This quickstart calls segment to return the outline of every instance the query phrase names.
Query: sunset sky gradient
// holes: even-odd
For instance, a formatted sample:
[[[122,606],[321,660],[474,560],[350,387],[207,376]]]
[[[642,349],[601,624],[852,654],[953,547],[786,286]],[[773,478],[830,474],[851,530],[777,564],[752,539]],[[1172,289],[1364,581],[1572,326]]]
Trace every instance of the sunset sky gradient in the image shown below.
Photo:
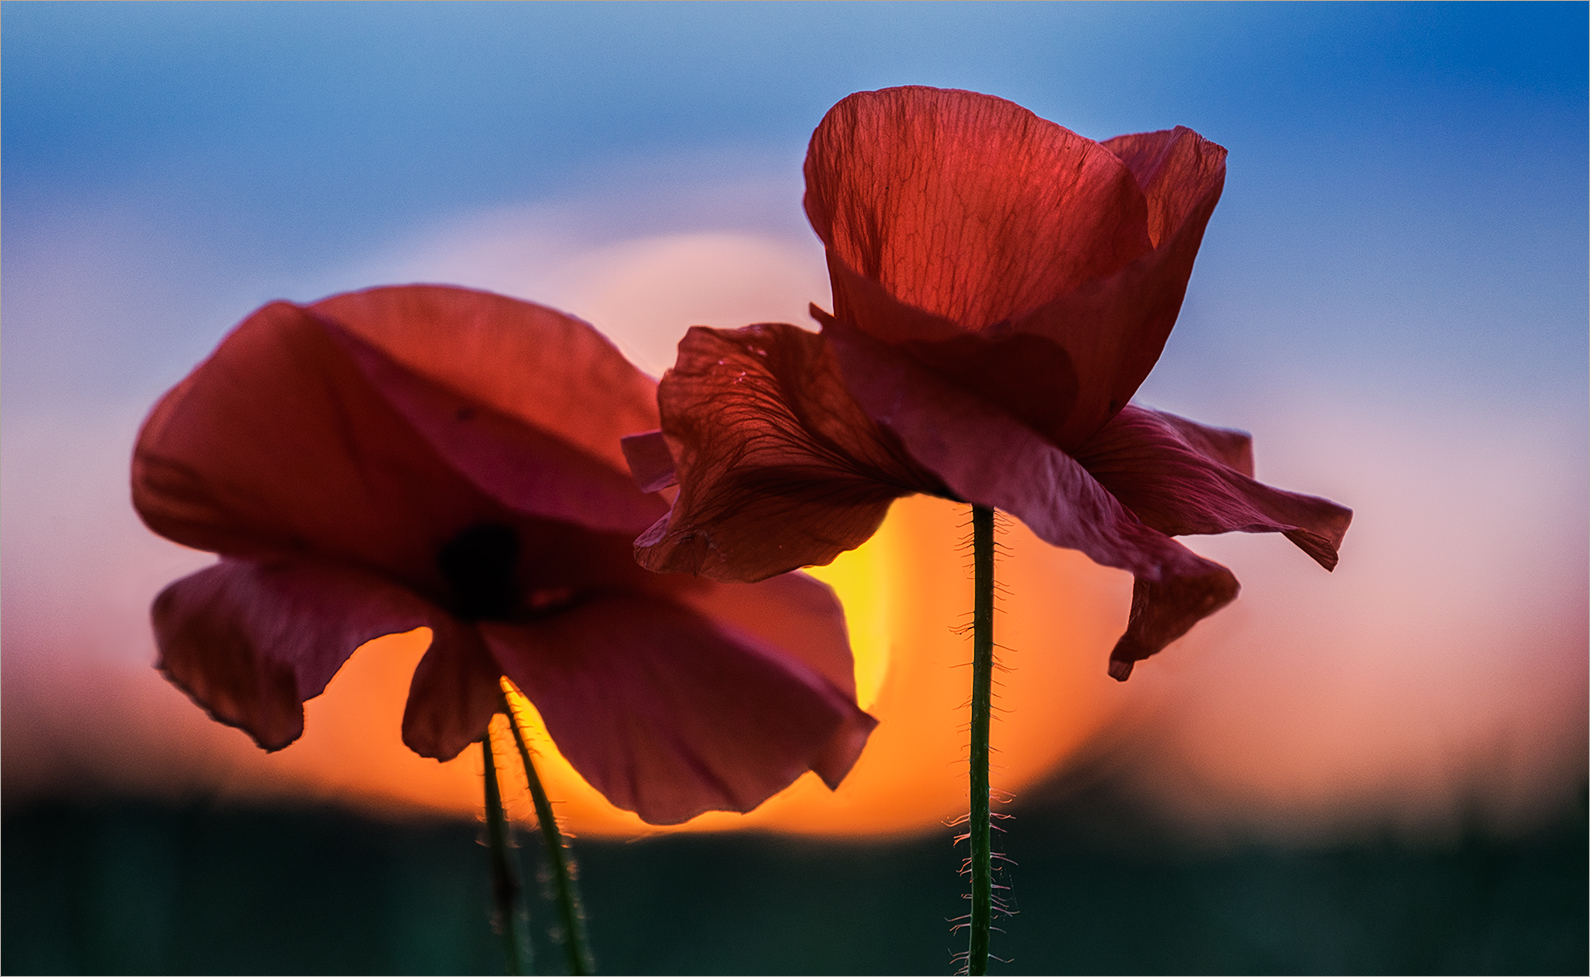
[[[4,354],[0,365],[4,793],[8,804],[54,790],[337,800],[362,807],[417,806],[469,815],[478,801],[478,758],[441,766],[403,752],[396,731],[416,638],[362,650],[310,711],[304,740],[270,757],[213,723],[155,673],[146,607],[164,584],[210,561],[145,531],[128,503],[127,458],[146,410],[255,306],[382,284],[429,280],[492,289],[561,308],[602,328],[646,371],[660,374],[685,326],[808,321],[807,301],[830,307],[821,247],[800,211],[804,143],[828,107],[851,91],[906,83],[966,88],[1002,96],[1092,138],[1186,124],[1231,150],[1225,194],[1210,224],[1177,327],[1141,401],[1254,434],[1259,478],[1352,505],[1356,518],[1332,575],[1276,537],[1192,538],[1192,548],[1233,567],[1243,596],[1116,687],[1104,662],[1124,620],[1131,581],[1007,526],[1001,643],[1010,645],[995,784],[1019,794],[1080,746],[1127,771],[1144,795],[1190,825],[1291,836],[1366,823],[1438,828],[1476,804],[1494,818],[1527,820],[1583,788],[1586,758],[1588,365],[1585,5],[775,5],[6,5],[0,13]],[[907,500],[868,546],[821,572],[845,598],[862,662],[857,677],[884,725],[837,796],[807,778],[748,822],[822,833],[924,830],[961,809],[961,609],[970,605],[959,512],[933,500]],[[578,831],[644,831],[562,774],[554,779]]]

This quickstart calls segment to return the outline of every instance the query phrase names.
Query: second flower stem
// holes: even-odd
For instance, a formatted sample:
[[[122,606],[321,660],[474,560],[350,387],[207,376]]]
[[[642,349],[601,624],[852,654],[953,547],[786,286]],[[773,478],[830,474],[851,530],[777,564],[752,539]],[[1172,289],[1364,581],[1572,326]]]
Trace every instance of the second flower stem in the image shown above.
[[[993,651],[994,551],[994,512],[991,507],[972,506],[974,580],[973,663],[970,734],[969,777],[970,811],[969,815],[971,898],[967,971],[971,976],[987,974],[993,903],[989,765]]]
[[[572,861],[553,811],[550,800],[538,776],[529,750],[508,697],[504,692],[502,701],[525,772],[543,841],[564,937],[563,943],[567,956],[568,972],[572,975],[588,975],[594,972],[593,961],[586,936]]]
[[[531,974],[531,949],[526,920],[520,905],[521,885],[509,833],[508,819],[503,804],[490,730],[481,740],[484,773],[485,807],[491,862],[492,885],[499,931],[503,943],[505,970],[508,974]]]

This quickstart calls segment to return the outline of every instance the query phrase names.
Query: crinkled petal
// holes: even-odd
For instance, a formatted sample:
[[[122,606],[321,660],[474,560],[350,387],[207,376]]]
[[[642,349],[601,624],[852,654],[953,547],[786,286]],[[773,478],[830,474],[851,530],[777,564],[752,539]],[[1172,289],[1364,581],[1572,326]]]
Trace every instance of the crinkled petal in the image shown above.
[[[1204,450],[1220,433],[1175,416],[1130,404],[1076,453],[1076,460],[1144,523],[1168,535],[1211,534],[1230,532],[1282,532],[1328,570],[1335,568],[1339,546],[1351,520],[1351,511],[1326,499],[1279,490],[1263,484],[1233,468],[1211,459]]]
[[[937,489],[936,480],[916,466],[891,438],[868,419],[846,389],[830,350],[817,335],[783,324],[763,324],[736,330],[691,329],[680,345],[678,362],[664,377],[658,392],[664,431],[681,486],[670,513],[636,541],[636,558],[650,570],[690,572],[721,580],[755,581],[803,566],[824,564],[871,536],[894,499],[911,492]]]
[[[521,514],[576,523],[594,530],[638,533],[667,511],[663,500],[638,490],[625,469],[613,467],[610,450],[602,458],[500,411],[472,395],[466,396],[411,371],[379,349],[335,325],[327,325],[373,385],[450,466],[506,508]],[[579,417],[610,420],[605,390],[587,390]],[[556,400],[547,377],[521,376],[521,386],[541,390]],[[499,359],[480,355],[483,375],[489,376]],[[466,337],[471,331],[455,328],[454,333]]]
[[[292,304],[274,303],[255,312],[223,340],[215,352],[157,404],[140,433],[132,464],[133,502],[146,523],[159,534],[192,547],[229,554],[306,553],[351,562],[408,580],[431,569],[437,546],[470,524],[503,517],[502,508],[443,461],[372,385],[343,344],[318,316]]]
[[[1134,577],[1133,598],[1126,631],[1111,652],[1108,670],[1110,676],[1118,681],[1129,679],[1135,663],[1156,653],[1184,634],[1196,623],[1234,600],[1239,589],[1236,579],[1225,567],[1203,560],[1209,569],[1205,572],[1166,576],[1158,580],[1140,576]]]
[[[486,734],[492,715],[501,709],[501,670],[475,626],[447,618],[434,627],[431,645],[417,666],[410,687],[402,725],[402,740],[417,754],[446,762]]]
[[[1074,451],[1126,405],[1155,364],[1177,319],[1205,228],[1223,190],[1226,150],[1191,131],[1179,128],[1171,132],[1124,137],[1111,143],[1128,152],[1130,164],[1146,181],[1156,248],[1114,273],[1059,296],[999,327],[973,337],[951,335],[927,320],[897,316],[915,337],[898,345],[915,359],[966,389],[1014,414],[1063,450]],[[861,301],[884,308],[889,297],[855,290]]]
[[[1173,129],[1119,136],[1101,143],[1125,163],[1143,191],[1148,204],[1148,229],[1151,240],[1156,248],[1184,225],[1204,202],[1211,191],[1218,193],[1224,179],[1226,151],[1188,128],[1178,126]]]
[[[1012,322],[1011,333],[1045,337],[1066,350],[1078,377],[1078,396],[1065,421],[1057,426],[1038,428],[1053,442],[1067,451],[1076,448],[1126,405],[1156,363],[1177,318],[1203,234],[1223,189],[1226,150],[1187,129],[1176,129],[1163,149],[1148,188],[1153,212],[1162,223],[1182,214],[1180,224],[1162,226],[1153,251],[1112,275],[1060,297]]]
[[[1255,470],[1251,436],[1245,431],[1207,426],[1180,416],[1158,411],[1161,420],[1171,426],[1187,447],[1204,457],[1250,478],[1254,476]]]
[[[978,332],[1008,321],[1091,280],[1109,275],[1150,250],[1145,197],[1130,172],[1112,152],[1007,100],[964,91],[908,87],[852,94],[831,109],[812,136],[806,163],[806,210],[815,229],[833,255],[902,302]],[[849,318],[871,333],[874,324]]]
[[[835,107],[814,136],[807,164],[807,212],[827,248],[836,317],[907,353],[923,365],[1019,418],[1064,450],[1074,449],[1125,405],[1155,363],[1178,314],[1202,235],[1223,186],[1225,149],[1184,128],[1093,143],[1001,100],[969,93],[911,88],[855,95]]]
[[[1083,398],[1083,381],[1068,349],[1050,337],[1001,327],[971,334],[949,322],[910,307],[890,296],[881,286],[830,258],[830,274],[835,290],[835,308],[850,310],[837,316],[848,321],[889,322],[898,337],[890,344],[942,377],[952,380],[962,389],[1017,416],[1035,430],[1054,437],[1063,436],[1077,414],[1079,401]],[[819,321],[826,321],[827,314],[812,305],[812,315]]]
[[[658,427],[655,382],[629,363],[609,341],[586,322],[549,308],[489,293],[453,287],[424,285],[379,288],[331,297],[309,307],[378,348],[407,369],[602,460],[619,472],[626,471],[618,440],[625,435]]]
[[[481,630],[504,671],[536,705],[561,752],[582,776],[613,803],[655,824],[677,824],[707,810],[748,811],[814,768],[833,786],[854,761],[876,721],[857,708],[852,699],[810,669],[745,634],[719,628],[692,611],[655,597],[612,596],[596,599],[533,624],[481,624]]]
[[[1009,414],[968,394],[880,342],[838,320],[826,320],[823,334],[831,340],[858,401],[881,423],[896,433],[909,451],[963,500],[1007,510],[1052,545],[1080,550],[1100,564],[1130,570],[1138,580],[1138,595],[1126,634],[1112,654],[1111,675],[1125,679],[1130,662],[1151,655],[1236,596],[1238,585],[1229,570],[1196,554],[1137,519],[1077,462]]]
[[[446,616],[420,598],[375,576],[357,570],[301,560],[261,560],[223,559],[216,565],[172,583],[156,599],[151,610],[161,671],[218,721],[242,729],[267,751],[283,748],[303,734],[303,702],[319,694],[355,649],[372,638],[433,624]]]

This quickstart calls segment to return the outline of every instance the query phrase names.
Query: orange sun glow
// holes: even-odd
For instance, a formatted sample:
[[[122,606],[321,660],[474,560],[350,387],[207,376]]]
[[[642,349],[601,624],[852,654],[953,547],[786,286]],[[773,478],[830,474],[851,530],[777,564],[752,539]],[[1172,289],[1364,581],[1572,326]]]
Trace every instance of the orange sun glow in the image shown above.
[[[863,755],[839,790],[832,793],[810,773],[750,814],[709,813],[690,821],[683,830],[765,829],[823,835],[886,835],[933,829],[966,809],[965,760],[970,639],[957,629],[967,621],[972,598],[968,559],[961,547],[969,533],[967,508],[924,496],[897,501],[879,533],[864,546],[811,573],[834,586],[845,607],[855,653],[859,703],[881,720]],[[1122,696],[1105,674],[1105,658],[1123,623],[1131,592],[1128,575],[1098,568],[1079,554],[1046,546],[1013,520],[1003,524],[998,580],[1008,595],[995,618],[1002,670],[996,677],[994,784],[1003,791],[1017,791],[1056,766],[1108,717]],[[306,736],[276,758],[284,773],[380,803],[473,815],[480,803],[481,758],[472,751],[444,765],[420,758],[404,748],[397,737],[410,674],[429,641],[426,629],[370,641],[358,651],[321,696],[307,704]],[[568,828],[576,834],[634,837],[659,830],[608,803],[563,760],[529,701],[515,696],[515,708],[537,755],[540,773]],[[516,798],[510,808],[528,814],[528,803]]]

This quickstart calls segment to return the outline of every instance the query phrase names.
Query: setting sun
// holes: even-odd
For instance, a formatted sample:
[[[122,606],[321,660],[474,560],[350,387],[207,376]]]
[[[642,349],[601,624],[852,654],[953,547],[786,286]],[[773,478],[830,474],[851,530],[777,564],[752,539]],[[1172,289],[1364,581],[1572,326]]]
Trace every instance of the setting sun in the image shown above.
[[[970,606],[970,580],[960,546],[966,533],[966,507],[921,496],[898,501],[878,534],[865,545],[813,573],[835,587],[845,607],[855,649],[859,700],[881,723],[841,789],[832,793],[814,776],[805,776],[751,814],[709,813],[690,821],[683,830],[766,829],[825,835],[887,835],[933,830],[965,809],[963,710],[970,642],[958,631]],[[1099,569],[1078,554],[1043,545],[1015,522],[1003,526],[1002,588],[1021,599],[1004,601],[995,628],[1001,648],[994,734],[996,788],[1015,793],[1057,765],[1124,701],[1123,689],[1105,676],[1105,657],[1123,622],[1131,587],[1125,574]],[[472,813],[479,807],[479,757],[472,751],[445,765],[420,758],[403,746],[398,735],[407,683],[430,638],[424,629],[370,641],[358,651],[320,697],[307,703],[306,737],[272,759],[282,775],[318,783],[331,793],[356,792],[368,804]],[[529,701],[515,696],[515,705],[559,814],[574,834],[636,836],[660,830],[611,805],[579,777],[558,752]]]

